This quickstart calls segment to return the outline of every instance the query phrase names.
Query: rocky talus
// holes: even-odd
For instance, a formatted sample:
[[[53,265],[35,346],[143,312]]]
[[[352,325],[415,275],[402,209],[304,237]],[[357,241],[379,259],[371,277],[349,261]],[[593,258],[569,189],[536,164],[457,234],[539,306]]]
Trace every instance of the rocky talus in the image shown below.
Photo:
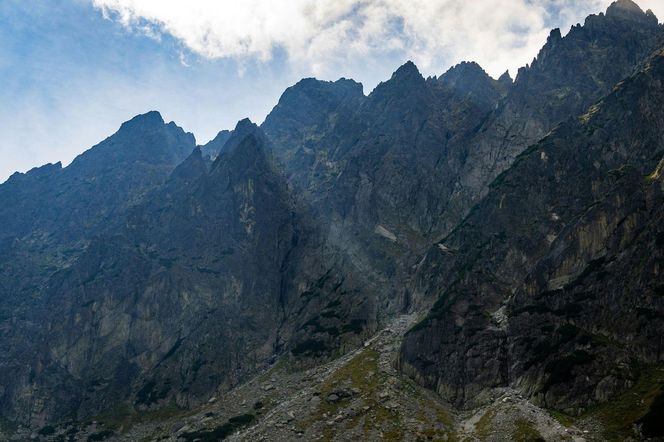
[[[125,432],[122,426],[131,422],[131,418],[119,412],[103,415],[81,427],[65,426],[46,440],[56,440],[61,435],[72,434],[75,440],[84,440],[107,431],[107,440],[127,441],[156,440],[179,442],[200,440],[261,441],[322,440],[398,440],[411,441],[426,440],[509,441],[512,435],[523,431],[542,434],[553,440],[586,441],[583,430],[575,427],[565,427],[545,411],[527,402],[517,393],[508,389],[503,390],[495,403],[471,413],[459,413],[433,393],[419,386],[396,370],[395,362],[404,333],[418,320],[415,315],[404,315],[396,318],[386,327],[364,342],[361,347],[331,362],[306,370],[297,370],[285,359],[266,372],[228,392],[220,391],[209,399],[208,403],[188,412],[171,410],[150,416],[147,422],[137,421]]]

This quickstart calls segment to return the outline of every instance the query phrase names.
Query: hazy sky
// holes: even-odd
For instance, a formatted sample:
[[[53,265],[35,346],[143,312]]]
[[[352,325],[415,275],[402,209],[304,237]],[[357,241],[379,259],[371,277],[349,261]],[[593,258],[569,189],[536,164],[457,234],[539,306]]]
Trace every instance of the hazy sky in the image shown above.
[[[186,0],[0,0],[0,183],[14,171],[24,171],[47,162],[68,161],[115,131],[123,121],[149,110],[159,110],[167,121],[172,120],[195,135],[200,144],[209,140],[221,129],[233,127],[236,121],[247,116],[259,124],[275,104],[283,90],[301,78],[311,76],[331,80],[346,76],[363,82],[366,94],[408,59],[412,59],[425,75],[439,75],[461,60],[477,60],[493,77],[531,62],[552,28],[561,27],[563,34],[589,14],[605,10],[611,0]],[[664,18],[664,0],[640,0],[638,4]]]

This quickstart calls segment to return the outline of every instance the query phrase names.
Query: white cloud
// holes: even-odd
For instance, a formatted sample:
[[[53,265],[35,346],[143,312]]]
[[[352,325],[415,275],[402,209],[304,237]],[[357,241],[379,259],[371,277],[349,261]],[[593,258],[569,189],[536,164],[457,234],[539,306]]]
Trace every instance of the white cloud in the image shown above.
[[[561,27],[563,33],[590,13],[602,11],[611,2],[607,0],[338,0],[331,1],[307,0],[91,0],[108,17],[114,17],[128,27],[168,33],[193,52],[203,57],[270,60],[277,49],[284,51],[290,62],[311,74],[323,76],[343,75],[343,67],[369,58],[379,59],[387,54],[413,59],[424,72],[439,72],[450,64],[466,59],[476,60],[491,74],[498,75],[508,68],[513,71],[531,60],[545,40],[551,27]],[[643,0],[641,5],[664,11],[661,0]]]

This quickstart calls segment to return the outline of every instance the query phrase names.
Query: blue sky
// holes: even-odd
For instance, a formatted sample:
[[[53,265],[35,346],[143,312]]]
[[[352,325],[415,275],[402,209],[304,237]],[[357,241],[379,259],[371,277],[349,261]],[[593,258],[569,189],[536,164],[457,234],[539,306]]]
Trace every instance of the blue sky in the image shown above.
[[[232,127],[235,121],[246,116],[258,119],[267,112],[283,89],[297,79],[296,73],[288,72],[285,65],[276,59],[268,66],[259,62],[249,68],[244,76],[239,76],[237,63],[233,59],[209,60],[198,57],[187,67],[180,62],[181,45],[166,36],[158,41],[103,18],[101,13],[89,3],[60,0],[37,0],[25,1],[3,0],[0,4],[0,163],[0,182],[16,170],[23,171],[47,162],[69,162],[74,156],[105,138],[116,130],[122,122],[139,113],[154,109],[161,111],[165,119],[174,121],[196,134],[199,141],[206,141],[222,128]]]
[[[561,27],[564,32],[591,12],[600,12],[611,2],[606,0],[486,0],[474,2],[455,0],[249,0],[241,2],[221,0],[1,0],[0,9],[0,183],[15,171],[24,171],[48,162],[70,162],[75,156],[113,133],[123,121],[149,110],[159,110],[167,121],[172,120],[195,134],[199,143],[204,143],[222,129],[233,127],[236,121],[247,116],[260,124],[285,88],[306,76],[332,80],[344,76],[363,82],[366,94],[407,59],[413,59],[425,75],[437,75],[461,60],[476,60],[495,77],[508,68],[513,71],[533,58],[552,27]],[[662,0],[644,0],[638,3],[664,16]]]

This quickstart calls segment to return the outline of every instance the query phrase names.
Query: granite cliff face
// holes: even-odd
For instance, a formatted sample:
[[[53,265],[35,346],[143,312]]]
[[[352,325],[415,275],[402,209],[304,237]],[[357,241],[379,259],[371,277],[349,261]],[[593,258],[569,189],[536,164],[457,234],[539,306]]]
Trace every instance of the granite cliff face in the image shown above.
[[[491,387],[517,385],[544,405],[569,411],[607,400],[636,379],[640,366],[661,361],[662,303],[658,291],[657,245],[661,188],[657,170],[664,151],[661,139],[664,117],[656,105],[663,96],[664,59],[659,49],[644,68],[619,84],[613,92],[577,119],[569,120],[518,157],[513,166],[498,177],[487,196],[458,227],[428,252],[416,273],[424,295],[438,298],[430,314],[409,333],[402,349],[401,367],[457,404],[475,405]],[[632,261],[637,250],[651,250],[638,263]]]
[[[462,63],[437,78],[424,79],[413,63],[406,63],[366,97],[360,96],[360,86],[350,87],[347,81],[329,83],[306,80],[288,90],[261,127],[274,142],[275,157],[283,166],[299,197],[309,204],[327,226],[331,240],[350,253],[354,261],[381,282],[388,311],[394,312],[420,301],[411,295],[411,270],[432,242],[444,237],[486,193],[489,184],[529,145],[536,142],[563,120],[583,112],[593,103],[610,92],[616,83],[629,75],[654,47],[661,32],[660,26],[642,11],[636,14],[626,2],[618,2],[605,14],[589,17],[584,25],[575,27],[563,39],[556,29],[531,65],[520,70],[514,83],[506,76],[494,81],[476,63]],[[305,113],[308,118],[295,118]]]
[[[214,388],[222,384],[235,385],[245,373],[273,355],[272,343],[280,318],[280,292],[284,262],[295,238],[295,228],[290,205],[283,183],[272,171],[259,135],[249,133],[218,157],[208,172],[200,150],[196,149],[173,173],[163,188],[151,195],[146,203],[136,207],[129,213],[126,229],[114,237],[97,239],[76,264],[52,281],[49,292],[48,310],[58,312],[49,328],[59,345],[50,349],[51,357],[69,373],[93,387],[96,394],[82,398],[81,408],[100,410],[107,403],[123,399],[133,392],[135,405],[147,407],[173,397],[181,405],[188,405],[191,400],[207,400]],[[136,379],[131,373],[147,374]]]
[[[158,113],[151,112],[124,123],[118,132],[78,157],[64,170],[59,163],[34,169],[25,174],[16,173],[0,186],[0,264],[3,284],[0,284],[0,303],[20,301],[23,296],[37,296],[47,276],[75,258],[94,235],[117,228],[122,222],[122,213],[142,199],[148,191],[164,182],[175,166],[189,154],[194,146],[194,137],[172,123],[165,124]]]
[[[291,349],[295,355],[316,356],[357,340],[372,313],[370,290],[334,250],[328,251],[307,212],[298,208],[288,192],[286,182],[273,168],[269,143],[262,131],[248,120],[240,121],[213,162],[197,146],[161,184],[146,192],[140,202],[122,211],[122,222],[96,231],[80,255],[47,277],[31,303],[17,301],[17,305],[31,307],[21,314],[11,305],[7,306],[6,355],[2,368],[5,379],[12,379],[3,390],[6,417],[38,424],[87,416],[128,400],[135,409],[146,410],[167,406],[187,407],[206,401],[220,388],[229,389],[274,360],[275,356]],[[343,293],[357,292],[361,286],[366,299],[338,299]],[[55,389],[59,400],[51,400]]]
[[[628,2],[617,2],[604,14],[588,17],[584,26],[575,26],[563,39],[559,30],[554,30],[532,65],[521,69],[513,84],[507,76],[498,81],[492,79],[475,63],[462,63],[439,77],[425,80],[411,61],[399,68],[389,80],[381,84],[363,100],[358,86],[351,88],[346,82],[328,83],[305,80],[289,89],[262,126],[266,133],[275,139],[275,154],[295,176],[291,179],[313,197],[329,214],[373,230],[376,223],[409,240],[434,238],[452,229],[485,192],[488,184],[513,161],[516,155],[541,138],[560,122],[579,113],[611,91],[616,83],[629,75],[654,47],[661,30],[653,16],[632,10]],[[312,158],[307,164],[291,161],[292,152]],[[308,115],[296,120],[298,114]]]
[[[59,271],[77,262],[95,236],[122,228],[124,212],[144,198],[146,193],[164,183],[173,169],[190,153],[194,146],[194,137],[172,123],[165,124],[158,113],[151,112],[124,123],[117,133],[78,157],[65,169],[60,164],[43,166],[24,174],[15,174],[0,187],[0,224],[0,309],[2,321],[0,328],[3,348],[0,365],[4,382],[1,394],[3,415],[11,419],[18,417],[27,409],[29,414],[39,412],[41,397],[46,397],[51,411],[70,399],[70,387],[64,383],[61,389],[53,371],[45,370],[43,376],[34,364],[42,355],[36,346],[50,346],[50,342],[39,341],[38,336],[48,336],[48,330],[38,318],[47,295],[51,277]],[[37,379],[49,386],[34,395],[34,383]],[[15,400],[26,401],[19,406]],[[61,367],[50,367],[57,371]]]
[[[575,415],[620,396],[662,362],[664,315],[661,271],[664,143],[664,31],[655,17],[628,0],[618,0],[603,14],[591,16],[564,36],[555,29],[535,59],[512,80],[507,73],[496,80],[475,63],[463,62],[438,77],[424,78],[410,61],[365,97],[361,84],[345,79],[330,83],[307,78],[288,89],[260,127],[245,119],[200,147],[192,136],[154,112],[138,116],[68,166],[48,165],[14,176],[0,186],[0,379],[0,437],[5,420],[36,429],[117,413],[134,416],[197,410],[252,387],[242,383],[269,369],[283,377],[324,363],[327,378],[306,374],[298,381],[334,396],[321,410],[347,403],[374,415],[359,426],[376,425],[382,413],[395,413],[378,387],[402,392],[408,406],[419,407],[406,375],[461,410],[485,406],[509,389],[530,405]],[[357,357],[370,365],[378,359],[379,382],[361,382],[337,362]],[[328,385],[338,368],[356,387]],[[315,412],[308,410],[306,435],[320,431]],[[264,405],[260,406],[223,429],[232,432]],[[177,428],[163,437],[189,440]],[[271,383],[256,394],[273,395]],[[294,389],[289,403],[303,400]]]
[[[124,123],[117,133],[78,157],[64,170],[59,164],[46,166],[23,174],[16,174],[1,186],[2,212],[2,248],[0,252],[2,331],[3,348],[1,369],[6,380],[2,393],[3,414],[10,418],[17,417],[27,409],[29,414],[39,412],[41,397],[54,398],[47,401],[51,413],[57,408],[68,413],[60,400],[70,401],[68,384],[59,389],[55,373],[63,368],[55,365],[46,370],[38,361],[46,356],[42,351],[52,345],[53,341],[41,341],[38,336],[48,336],[50,332],[41,318],[54,275],[84,258],[88,247],[98,235],[111,234],[122,228],[124,214],[134,205],[140,203],[147,193],[163,184],[173,170],[194,148],[194,137],[172,123],[165,124],[158,113],[151,112]],[[50,384],[35,395],[36,382]],[[14,400],[25,400],[19,406]]]

